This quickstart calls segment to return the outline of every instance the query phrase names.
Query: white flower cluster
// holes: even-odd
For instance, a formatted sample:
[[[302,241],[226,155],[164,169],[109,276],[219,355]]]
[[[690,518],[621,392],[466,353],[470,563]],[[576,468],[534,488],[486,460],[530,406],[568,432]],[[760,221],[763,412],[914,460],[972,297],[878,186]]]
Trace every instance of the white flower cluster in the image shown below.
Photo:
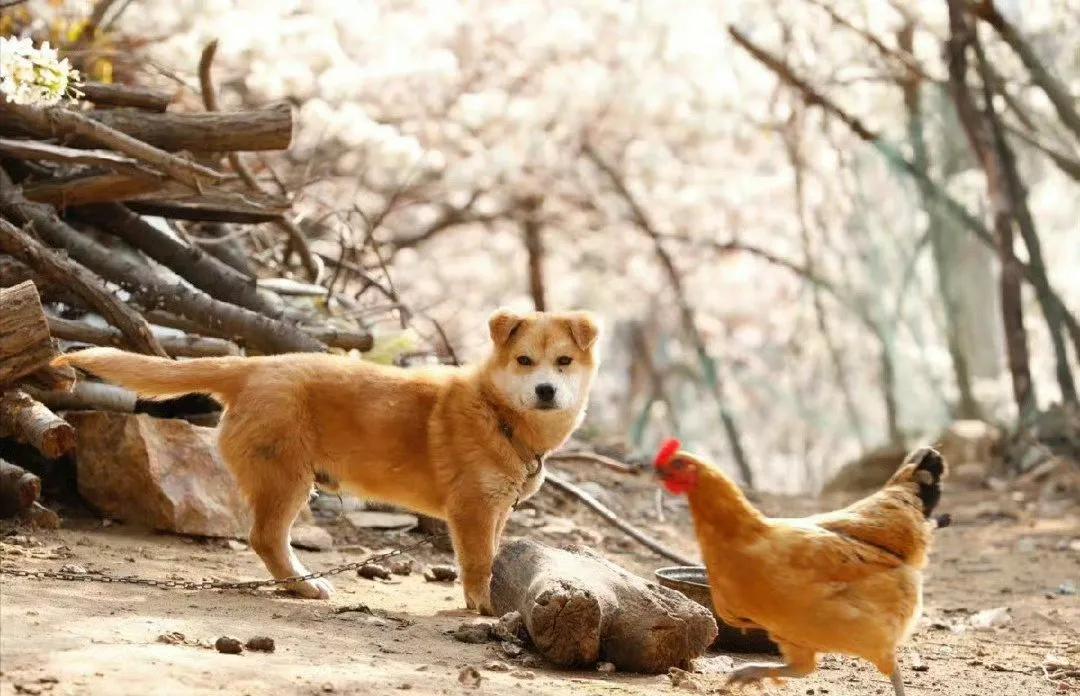
[[[50,47],[48,42],[43,43],[40,48],[35,48],[30,38],[0,37],[0,93],[14,104],[37,106],[52,106],[67,98],[75,98],[80,94],[76,88],[81,79],[78,71],[73,69],[66,58],[61,60],[56,49]]]

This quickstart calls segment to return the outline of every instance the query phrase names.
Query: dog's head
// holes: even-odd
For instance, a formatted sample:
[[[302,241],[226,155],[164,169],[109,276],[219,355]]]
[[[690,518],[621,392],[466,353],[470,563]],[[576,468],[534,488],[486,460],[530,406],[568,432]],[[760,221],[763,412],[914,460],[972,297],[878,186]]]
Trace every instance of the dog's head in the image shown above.
[[[582,312],[517,314],[499,309],[490,318],[489,327],[494,349],[488,368],[490,381],[510,406],[520,410],[559,411],[575,411],[584,406],[597,366],[597,340],[601,329],[593,314]]]

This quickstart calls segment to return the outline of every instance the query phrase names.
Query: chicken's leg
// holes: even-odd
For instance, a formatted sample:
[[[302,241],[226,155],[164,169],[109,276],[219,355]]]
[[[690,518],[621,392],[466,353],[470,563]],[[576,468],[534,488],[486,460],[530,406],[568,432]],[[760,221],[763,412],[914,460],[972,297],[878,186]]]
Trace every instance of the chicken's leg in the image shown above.
[[[816,668],[816,653],[812,650],[780,643],[780,648],[786,662],[780,664],[760,663],[751,663],[743,666],[733,671],[727,681],[727,685],[747,685],[757,683],[768,678],[795,678],[804,677],[812,673]]]

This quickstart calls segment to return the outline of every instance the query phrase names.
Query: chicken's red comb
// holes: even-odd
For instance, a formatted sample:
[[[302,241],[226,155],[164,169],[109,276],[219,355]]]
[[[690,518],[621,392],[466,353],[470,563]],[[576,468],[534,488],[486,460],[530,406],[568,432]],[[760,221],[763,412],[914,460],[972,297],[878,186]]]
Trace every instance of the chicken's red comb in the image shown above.
[[[668,464],[674,457],[681,448],[681,443],[678,439],[670,438],[664,442],[657,454],[654,463],[654,468],[660,468]]]

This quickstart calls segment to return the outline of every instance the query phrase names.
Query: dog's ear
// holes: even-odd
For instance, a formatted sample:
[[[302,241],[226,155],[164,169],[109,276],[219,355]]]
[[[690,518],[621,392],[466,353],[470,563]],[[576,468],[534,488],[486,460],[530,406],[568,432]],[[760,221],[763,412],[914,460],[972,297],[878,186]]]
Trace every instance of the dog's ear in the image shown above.
[[[599,322],[595,315],[589,312],[570,312],[566,319],[572,338],[581,350],[589,351],[595,344],[600,332]]]
[[[504,309],[498,309],[489,317],[489,329],[492,342],[497,346],[501,346],[507,343],[513,334],[524,321],[526,319],[521,316]]]

